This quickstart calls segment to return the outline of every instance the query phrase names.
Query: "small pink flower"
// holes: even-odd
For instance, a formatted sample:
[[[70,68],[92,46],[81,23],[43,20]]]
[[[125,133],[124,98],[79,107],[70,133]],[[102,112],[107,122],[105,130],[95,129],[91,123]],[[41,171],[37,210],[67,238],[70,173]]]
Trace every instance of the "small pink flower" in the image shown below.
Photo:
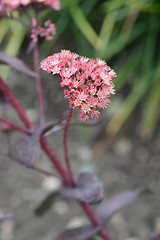
[[[26,6],[33,3],[42,4],[53,9],[58,10],[59,10],[60,7],[59,0],[0,0],[0,15],[3,14],[5,14],[5,12],[10,11],[10,12],[16,9],[21,6]]]
[[[43,37],[44,37],[49,41],[53,40],[53,37],[56,33],[55,25],[49,20],[48,20],[44,23],[44,27],[38,26],[37,27],[37,22],[35,18],[33,18],[32,21],[32,25],[31,34],[30,36],[33,41],[33,42],[37,42],[38,40],[38,36]]]
[[[20,4],[25,6],[27,5],[32,1],[28,0],[20,0]]]
[[[109,98],[110,94],[114,94],[114,88],[113,81],[116,74],[106,63],[106,62],[99,59],[95,60],[79,56],[79,55],[66,50],[62,50],[61,52],[48,57],[44,60],[42,62],[40,67],[49,73],[54,74],[59,74],[62,80],[60,86],[65,88],[64,94],[69,100],[71,109],[78,108],[81,112],[79,118],[86,121],[90,118],[98,118],[100,114],[99,109],[107,108],[110,103]]]
[[[36,18],[32,18],[32,27],[36,27],[37,26],[37,22]]]
[[[47,5],[56,10],[59,10],[60,8],[59,0],[41,0],[42,3],[43,1],[45,5]]]

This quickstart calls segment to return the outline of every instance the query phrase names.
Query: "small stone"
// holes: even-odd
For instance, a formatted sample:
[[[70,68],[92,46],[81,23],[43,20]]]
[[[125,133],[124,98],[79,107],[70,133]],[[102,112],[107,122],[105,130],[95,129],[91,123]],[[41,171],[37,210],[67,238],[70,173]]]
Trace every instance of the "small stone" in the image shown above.
[[[154,228],[156,232],[160,233],[160,216],[157,216],[155,219],[154,223],[155,222],[154,226],[155,224],[155,228]]]
[[[59,201],[55,203],[53,207],[54,211],[55,212],[59,215],[63,215],[67,213],[69,208],[68,207],[68,206],[65,202],[61,200],[61,202],[59,199]]]
[[[86,165],[81,165],[80,170],[79,168],[79,173],[86,173],[84,172],[91,173],[95,173],[96,172],[96,168],[94,164],[84,164]]]
[[[67,225],[66,228],[75,228],[80,227],[84,225],[89,223],[89,222],[86,218],[82,217],[75,217],[71,219]]]
[[[132,146],[131,142],[127,139],[123,138],[125,139],[122,139],[118,140],[115,144],[114,149],[118,155],[119,155],[119,154],[123,156],[128,154],[130,151],[132,147]]]
[[[78,155],[79,159],[83,162],[89,162],[90,161],[92,156],[92,152],[91,149],[88,148],[84,146],[82,148],[81,146],[78,150]]]
[[[13,238],[14,222],[11,220],[4,220],[6,221],[2,221],[1,224],[1,232],[0,230],[1,234],[1,240],[12,240]]]
[[[124,240],[139,240],[139,238],[135,237],[129,237]]]
[[[116,230],[118,237],[118,239],[127,239],[129,236],[128,228],[127,223],[125,220],[123,216],[120,212],[117,212],[111,219],[111,223],[115,225],[113,226],[117,229]]]
[[[43,181],[42,182],[42,187],[45,191],[49,192],[53,191],[57,191],[61,186],[61,183],[59,179],[57,178],[51,177],[53,178],[49,177],[45,177]]]

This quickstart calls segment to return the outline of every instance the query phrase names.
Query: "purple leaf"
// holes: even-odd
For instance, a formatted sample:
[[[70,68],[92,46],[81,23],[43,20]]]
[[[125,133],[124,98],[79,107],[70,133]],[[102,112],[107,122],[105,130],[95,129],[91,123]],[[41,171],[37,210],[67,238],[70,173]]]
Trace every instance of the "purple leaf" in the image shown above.
[[[31,40],[28,47],[27,48],[26,53],[29,54],[33,51],[35,44],[32,40]]]
[[[12,219],[14,217],[13,214],[10,214],[6,215],[0,216],[0,221],[9,220],[7,219]]]
[[[102,201],[104,193],[103,186],[102,182],[101,182],[95,174],[88,173],[84,173],[82,174],[81,174],[78,180],[77,186],[74,188],[72,188],[64,186],[60,189],[60,193],[65,197],[67,198],[71,198],[84,202],[88,204],[95,204],[101,201]]]
[[[150,239],[155,240],[160,240],[160,232],[152,232],[150,236]]]
[[[49,135],[56,133],[54,132],[62,131],[60,130],[64,129],[65,123],[64,121],[60,121],[60,123],[59,123],[55,121],[55,122],[47,124],[44,128],[43,131],[43,136],[46,137],[51,136]],[[100,123],[101,120],[93,119],[95,120],[90,120],[86,123],[72,120],[70,123],[70,125],[74,126],[75,125],[83,125],[90,126]],[[64,118],[65,116],[62,117]],[[63,120],[65,119],[61,119]]]
[[[43,130],[45,131],[44,136],[45,137],[47,137],[54,133],[59,131],[63,129],[64,128],[64,124],[58,124],[52,127],[52,128],[47,131],[48,130]]]
[[[18,157],[18,160],[22,163],[28,167],[32,167],[33,163],[40,157],[41,153],[41,147],[39,139],[40,134],[40,130],[38,127],[31,135],[25,136],[19,139],[18,140],[15,144],[15,149],[17,153]]]
[[[140,189],[141,188],[131,191],[126,191],[119,194],[115,196],[111,197],[107,200],[102,202],[96,209],[96,212],[97,214],[100,218],[101,220],[106,222],[113,214],[121,209],[130,203],[134,201],[143,190],[142,188]]]
[[[18,71],[28,75],[32,77],[36,77],[36,75],[34,71],[30,70],[26,64],[21,60],[17,58],[9,56],[3,52],[0,52],[0,63],[2,64],[6,64],[10,65],[10,66]]]
[[[77,228],[71,229],[69,229],[65,231],[61,234],[55,239],[53,240],[87,240],[97,234],[101,230],[102,226],[95,227],[89,226],[86,226]]]

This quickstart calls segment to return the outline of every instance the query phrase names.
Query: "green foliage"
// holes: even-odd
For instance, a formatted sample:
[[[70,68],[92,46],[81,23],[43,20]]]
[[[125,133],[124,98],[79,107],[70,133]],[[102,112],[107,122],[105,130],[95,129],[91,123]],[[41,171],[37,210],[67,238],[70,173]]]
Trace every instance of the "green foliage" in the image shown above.
[[[88,1],[90,0],[80,1],[70,0],[64,10],[70,14],[67,18],[71,17],[71,22],[74,21],[75,27],[81,32],[80,40],[75,47],[84,54],[96,57],[100,57],[108,61],[112,61],[118,74],[116,85],[117,92],[124,92],[127,86],[130,90],[124,98],[124,101],[113,117],[106,129],[112,135],[116,134],[132,114],[136,114],[137,106],[141,106],[138,114],[140,129],[140,135],[144,137],[151,137],[158,124],[160,113],[159,104],[160,106],[160,73],[159,69],[160,58],[159,54],[160,49],[159,47],[160,27],[160,3],[157,1],[120,0],[100,1]],[[75,39],[74,34],[70,38]],[[83,46],[81,45],[80,41],[82,42]],[[89,10],[86,6],[90,7]],[[87,48],[89,49],[87,53]]]
[[[23,41],[26,34],[26,29],[17,22],[10,20],[5,19],[1,19],[0,22],[0,48],[6,53],[11,56],[16,56]],[[0,69],[1,76],[4,80],[6,78],[10,67],[2,65],[1,64]],[[15,11],[14,16],[18,17],[18,12],[16,12]]]

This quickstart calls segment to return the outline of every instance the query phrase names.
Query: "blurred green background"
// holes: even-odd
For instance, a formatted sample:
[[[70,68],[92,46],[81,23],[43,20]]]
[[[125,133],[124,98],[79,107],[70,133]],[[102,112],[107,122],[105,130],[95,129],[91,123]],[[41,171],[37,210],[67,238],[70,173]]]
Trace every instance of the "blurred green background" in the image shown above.
[[[57,34],[54,41],[48,42],[40,39],[40,49],[44,58],[61,49],[69,49],[81,55],[94,58],[99,57],[106,60],[109,65],[117,72],[117,77],[115,81],[115,85],[117,94],[113,98],[113,110],[106,127],[106,131],[113,136],[124,126],[138,132],[138,135],[145,139],[152,138],[160,139],[160,40],[160,1],[148,0],[108,0],[104,1],[98,0],[61,0],[61,7],[60,11],[56,11],[49,9],[45,10],[41,15],[41,23],[50,18],[56,24]],[[24,43],[27,44],[27,32],[19,23],[4,19],[0,20],[0,39],[1,49],[10,55],[16,56],[21,46],[24,47]],[[27,21],[25,16],[20,17]],[[18,12],[13,13],[18,17]],[[3,70],[3,75],[8,73]],[[32,16],[32,11],[30,8],[30,13]]]

